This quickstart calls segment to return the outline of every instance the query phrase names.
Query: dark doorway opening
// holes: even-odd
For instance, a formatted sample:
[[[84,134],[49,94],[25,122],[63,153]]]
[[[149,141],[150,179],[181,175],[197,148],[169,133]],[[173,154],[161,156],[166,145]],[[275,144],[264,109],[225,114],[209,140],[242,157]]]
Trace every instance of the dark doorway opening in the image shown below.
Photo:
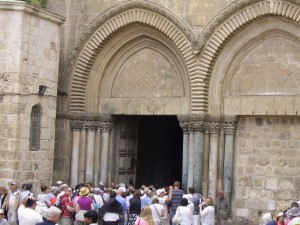
[[[136,186],[139,187],[143,184],[148,185],[154,185],[155,187],[159,187],[171,184],[177,180],[181,182],[182,176],[182,156],[183,134],[176,116],[140,116],[138,124],[138,132],[137,155],[137,163]]]

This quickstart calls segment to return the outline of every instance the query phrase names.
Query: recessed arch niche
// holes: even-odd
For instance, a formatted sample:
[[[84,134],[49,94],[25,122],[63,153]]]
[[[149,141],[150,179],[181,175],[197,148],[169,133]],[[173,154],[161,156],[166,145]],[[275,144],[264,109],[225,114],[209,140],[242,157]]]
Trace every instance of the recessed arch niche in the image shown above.
[[[190,91],[188,73],[184,64],[184,60],[174,44],[170,39],[160,32],[150,27],[137,25],[128,26],[126,31],[122,31],[107,43],[95,61],[90,74],[87,86],[87,96],[86,111],[107,114],[167,115],[174,114],[188,113],[190,106]]]
[[[209,91],[209,112],[240,115],[293,115],[297,113],[297,106],[299,99],[298,77],[300,64],[299,63],[300,58],[298,53],[300,49],[299,31],[296,23],[290,20],[278,17],[266,17],[253,24],[231,39],[223,50],[216,62],[212,75]],[[291,79],[297,80],[292,82]]]

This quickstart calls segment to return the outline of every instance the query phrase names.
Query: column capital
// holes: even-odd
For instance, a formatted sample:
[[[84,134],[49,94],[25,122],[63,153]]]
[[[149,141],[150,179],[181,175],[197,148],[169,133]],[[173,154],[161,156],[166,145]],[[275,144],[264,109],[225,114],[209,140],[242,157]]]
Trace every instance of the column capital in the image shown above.
[[[222,127],[222,122],[221,124],[222,117],[219,115],[208,115],[208,118],[206,124],[206,128],[209,134],[210,133],[215,133],[215,134],[219,133]]]
[[[84,126],[84,122],[83,120],[73,119],[71,120],[70,121],[70,122],[72,130],[81,130]]]
[[[235,134],[237,127],[237,121],[238,123],[237,118],[238,120],[237,116],[233,115],[224,115],[223,125],[224,133],[227,134]]]
[[[85,122],[85,127],[90,130],[95,130],[96,126],[96,121],[88,120],[83,121]]]
[[[113,123],[110,121],[97,121],[97,127],[99,127],[101,131],[108,131],[108,132],[112,130],[113,126]]]
[[[178,118],[179,124],[180,126],[183,131],[183,133],[188,133],[189,131],[189,124],[190,118],[189,120],[189,116],[188,114],[186,115],[177,115],[177,120]]]
[[[199,131],[204,131],[205,129],[205,125],[204,127],[206,116],[206,114],[188,114],[184,115],[177,115],[177,116],[180,126],[184,133]]]

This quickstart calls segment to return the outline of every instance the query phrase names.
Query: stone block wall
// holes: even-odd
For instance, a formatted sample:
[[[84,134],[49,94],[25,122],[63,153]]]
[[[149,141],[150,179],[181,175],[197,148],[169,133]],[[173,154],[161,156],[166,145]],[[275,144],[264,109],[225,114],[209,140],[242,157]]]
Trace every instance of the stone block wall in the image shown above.
[[[289,207],[291,203],[300,199],[300,171],[299,167],[300,163],[300,117],[266,117],[241,117],[239,121],[236,137],[235,166],[234,187],[235,197],[234,206],[237,217],[246,218],[251,222],[258,221],[265,212],[272,212],[277,213],[284,210]]]
[[[63,17],[35,7],[30,6],[21,1],[0,1],[0,87],[0,156],[0,181],[2,185],[6,185],[12,180],[17,180],[21,183],[26,182],[32,182],[34,185],[34,189],[38,189],[41,183],[48,185],[52,182],[52,174],[54,150],[54,145],[57,89],[60,36],[60,26],[64,19]],[[41,119],[40,148],[36,151],[29,151],[30,123],[31,110],[34,105],[40,105],[42,112]],[[48,87],[44,95],[38,95],[39,83]]]

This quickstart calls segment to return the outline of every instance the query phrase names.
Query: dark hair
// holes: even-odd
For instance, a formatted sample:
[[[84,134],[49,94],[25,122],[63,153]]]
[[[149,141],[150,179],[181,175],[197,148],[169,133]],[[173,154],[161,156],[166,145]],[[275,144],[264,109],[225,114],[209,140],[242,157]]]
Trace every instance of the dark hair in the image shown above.
[[[296,207],[298,208],[299,206],[297,202],[293,202],[291,205],[291,208]]]
[[[181,201],[180,205],[183,206],[187,206],[188,204],[188,200],[185,198],[184,197]]]
[[[113,190],[110,194],[110,198],[116,198],[116,192],[114,191]]]
[[[33,184],[29,183],[27,184],[26,185],[26,190],[31,190],[32,189],[32,185]]]
[[[43,183],[40,187],[41,191],[42,192],[46,191],[48,187],[45,185]]]
[[[30,197],[28,197],[25,203],[25,207],[32,207],[35,203],[36,205],[36,199],[34,199]]]
[[[189,187],[189,189],[188,189],[190,193],[194,194],[195,193],[195,189],[193,187]]]
[[[84,213],[84,218],[92,219],[92,222],[95,223],[98,221],[98,215],[96,210],[91,210],[89,211]]]

